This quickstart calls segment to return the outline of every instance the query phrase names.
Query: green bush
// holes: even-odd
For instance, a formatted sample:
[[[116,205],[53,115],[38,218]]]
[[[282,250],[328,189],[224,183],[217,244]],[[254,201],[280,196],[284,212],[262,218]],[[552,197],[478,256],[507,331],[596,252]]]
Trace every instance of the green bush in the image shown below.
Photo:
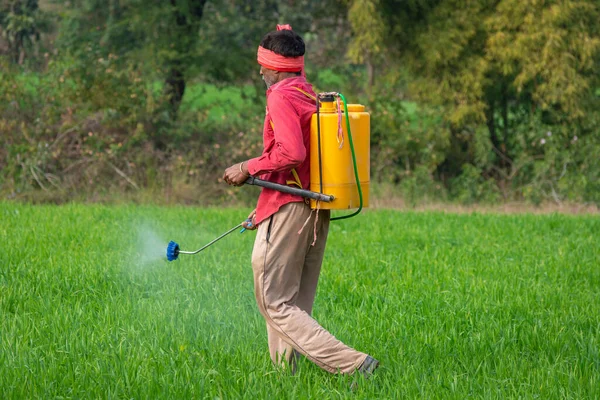
[[[449,131],[441,124],[441,119],[436,110],[418,107],[415,103],[384,97],[379,97],[371,103],[369,109],[371,114],[372,169],[376,179],[398,183],[419,167],[423,167],[429,171],[434,171],[444,160],[449,144]]]
[[[462,169],[462,173],[457,177],[452,180],[450,193],[452,198],[457,201],[464,204],[483,203],[497,203],[501,198],[498,188],[492,179],[485,179],[480,168],[469,164],[465,164]]]
[[[101,56],[92,51],[87,57],[73,59],[66,55],[50,62],[44,73],[27,73],[0,59],[0,135],[4,139],[0,151],[0,190],[3,196],[34,198],[55,201],[71,200],[78,192],[82,198],[100,199],[119,193],[132,196],[147,190],[154,201],[167,201],[215,203],[250,200],[257,192],[235,190],[218,182],[225,167],[261,153],[264,104],[263,88],[247,84],[219,86],[200,82],[188,82],[185,95],[176,118],[172,118],[164,99],[162,82],[115,55]],[[350,95],[349,101],[365,103],[371,115],[371,173],[374,183],[395,184],[408,204],[449,200],[467,204],[519,200],[537,204],[545,202],[586,202],[600,204],[600,117],[594,113],[579,121],[552,120],[542,113],[511,114],[507,154],[510,159],[503,164],[492,143],[486,126],[468,125],[460,128],[446,125],[443,110],[407,101],[389,89],[370,101]],[[347,84],[343,75],[325,69],[319,76],[320,85],[334,86]]]
[[[441,183],[435,181],[431,173],[426,166],[420,165],[414,171],[409,173],[400,183],[401,192],[406,202],[413,207],[421,203],[427,204],[436,201],[441,201],[446,200],[446,193],[445,189]]]
[[[33,191],[45,192],[44,198],[59,201],[73,198],[75,191],[94,198],[149,189],[163,194],[166,198],[194,202],[217,202],[237,199],[238,194],[224,185],[218,185],[218,179],[225,167],[236,161],[259,155],[261,151],[264,102],[259,101],[255,87],[217,87],[213,85],[188,84],[188,92],[176,120],[170,119],[162,103],[162,87],[151,81],[132,65],[121,63],[115,55],[104,58],[71,61],[66,58],[59,62],[51,63],[45,73],[35,75],[25,74],[4,63],[0,82],[0,133],[4,144],[0,150],[0,182],[4,196],[21,197]]]

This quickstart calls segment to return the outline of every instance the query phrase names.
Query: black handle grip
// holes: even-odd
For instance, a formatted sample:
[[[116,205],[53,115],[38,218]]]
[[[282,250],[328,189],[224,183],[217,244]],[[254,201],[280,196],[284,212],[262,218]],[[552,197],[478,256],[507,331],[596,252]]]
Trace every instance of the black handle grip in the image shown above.
[[[334,196],[297,188],[292,187],[263,180],[250,176],[245,182],[246,184],[259,186],[289,194],[298,195],[302,197],[325,202],[331,202],[334,200]]]

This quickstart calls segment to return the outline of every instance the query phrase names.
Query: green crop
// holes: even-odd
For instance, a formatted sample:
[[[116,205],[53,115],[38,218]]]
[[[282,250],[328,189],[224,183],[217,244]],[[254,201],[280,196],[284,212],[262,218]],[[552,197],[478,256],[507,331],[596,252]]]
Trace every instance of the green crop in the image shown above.
[[[234,233],[201,253],[169,263],[162,257],[168,241],[175,240],[186,250],[194,250],[245,219],[249,210],[87,205],[36,206],[0,202],[0,398],[167,398],[276,399],[343,398],[380,399],[413,398],[600,398],[600,219],[596,216],[447,214],[368,210],[354,219],[332,223],[313,316],[340,340],[382,361],[371,380],[360,379],[356,391],[349,390],[354,377],[330,375],[304,359],[295,377],[273,368],[268,355],[265,325],[255,305],[250,262],[254,232]]]

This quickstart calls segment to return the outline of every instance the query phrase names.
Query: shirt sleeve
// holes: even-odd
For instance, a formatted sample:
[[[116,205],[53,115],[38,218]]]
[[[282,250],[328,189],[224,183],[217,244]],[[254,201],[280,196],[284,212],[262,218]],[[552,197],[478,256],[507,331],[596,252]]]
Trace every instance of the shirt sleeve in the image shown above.
[[[307,151],[304,145],[302,129],[299,115],[291,102],[287,98],[277,91],[273,91],[269,96],[267,100],[267,105],[273,126],[275,144],[270,151],[264,153],[259,157],[249,160],[247,166],[248,170],[251,175],[260,175],[271,172],[276,172],[284,170],[288,170],[298,166],[305,160]]]

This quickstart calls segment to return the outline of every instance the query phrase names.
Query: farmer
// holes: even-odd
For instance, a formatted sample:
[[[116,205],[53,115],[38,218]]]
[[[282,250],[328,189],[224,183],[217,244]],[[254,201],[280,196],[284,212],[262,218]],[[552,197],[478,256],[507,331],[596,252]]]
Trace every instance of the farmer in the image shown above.
[[[270,355],[274,364],[290,368],[293,374],[296,369],[296,360],[299,352],[323,369],[333,373],[351,374],[357,370],[368,376],[379,366],[377,360],[344,344],[317,323],[311,316],[314,299],[327,238],[330,218],[329,210],[311,211],[309,202],[298,196],[263,188],[255,210],[248,216],[251,223],[243,222],[246,229],[258,229],[252,255],[255,295],[260,312],[266,320]],[[264,150],[261,156],[234,165],[226,169],[223,178],[230,185],[241,186],[251,174],[272,182],[308,189],[310,173],[310,141],[311,119],[316,107],[316,95],[304,75],[305,44],[300,36],[291,30],[290,25],[278,25],[276,30],[265,35],[258,49],[258,62],[261,66],[260,73],[267,87],[267,105],[263,133]]]

